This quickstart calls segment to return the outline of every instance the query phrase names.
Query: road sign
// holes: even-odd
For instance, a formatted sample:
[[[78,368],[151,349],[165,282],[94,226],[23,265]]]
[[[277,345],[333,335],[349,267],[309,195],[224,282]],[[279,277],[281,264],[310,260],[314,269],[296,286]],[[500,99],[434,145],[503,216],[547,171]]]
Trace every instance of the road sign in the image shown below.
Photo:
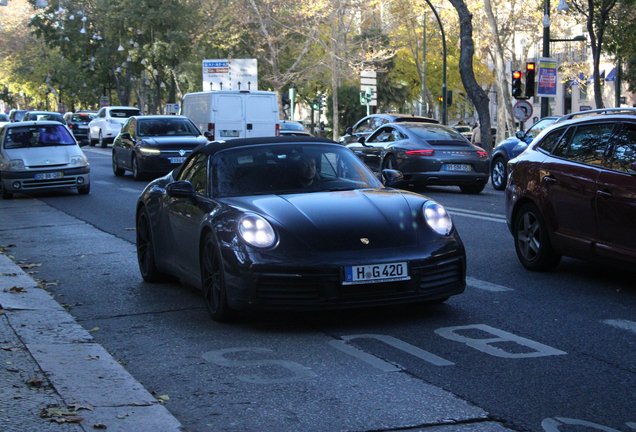
[[[531,116],[533,111],[532,105],[528,101],[524,100],[520,100],[514,105],[513,110],[513,114],[516,119],[520,121],[524,121],[528,120]]]
[[[257,59],[214,59],[212,60],[203,60],[202,64],[203,80],[203,91],[216,90],[257,90],[258,86]]]
[[[165,113],[168,114],[178,114],[179,110],[179,104],[173,103],[167,103],[165,107]]]

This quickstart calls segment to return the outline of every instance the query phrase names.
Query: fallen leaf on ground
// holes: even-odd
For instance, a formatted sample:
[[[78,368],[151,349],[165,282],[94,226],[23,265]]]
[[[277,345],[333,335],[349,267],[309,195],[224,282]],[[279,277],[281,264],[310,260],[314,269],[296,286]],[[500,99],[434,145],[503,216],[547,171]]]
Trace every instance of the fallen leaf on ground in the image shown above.
[[[31,377],[33,378],[29,378],[26,382],[27,385],[34,387],[45,387],[47,386],[47,382],[43,378],[35,377]]]
[[[17,276],[17,273],[0,273],[0,276],[6,276],[10,277]]]
[[[136,228],[125,228],[126,231],[132,231],[136,230]]]
[[[85,419],[82,417],[63,417],[61,418],[51,418],[50,420],[51,422],[55,422],[59,424],[66,423],[79,423]]]
[[[99,329],[99,327],[95,327],[92,329],[87,331],[90,333],[91,332],[98,331]]]
[[[99,356],[93,356],[89,355],[84,359],[89,360],[98,360],[99,358]]]
[[[42,418],[57,417],[61,417],[68,416],[72,417],[77,415],[77,413],[68,409],[62,408],[49,408],[45,409],[41,409],[40,414]]]
[[[2,346],[0,349],[7,351],[18,351],[24,349],[20,347],[8,346]]]
[[[156,399],[163,402],[168,400],[170,399],[168,395],[166,394],[156,397]]]
[[[5,292],[14,293],[26,293],[26,291],[24,287],[20,287],[14,286],[8,290],[6,289],[2,290]]]
[[[105,424],[97,423],[93,425],[93,428],[96,429],[107,429],[107,426]]]
[[[35,267],[39,267],[43,265],[40,263],[31,263],[29,264],[24,264],[19,266],[23,269],[30,269]]]
[[[91,405],[90,404],[82,405],[78,403],[73,403],[75,404],[69,404],[68,406],[70,410],[77,411],[84,409],[92,411],[94,410],[94,407]]]

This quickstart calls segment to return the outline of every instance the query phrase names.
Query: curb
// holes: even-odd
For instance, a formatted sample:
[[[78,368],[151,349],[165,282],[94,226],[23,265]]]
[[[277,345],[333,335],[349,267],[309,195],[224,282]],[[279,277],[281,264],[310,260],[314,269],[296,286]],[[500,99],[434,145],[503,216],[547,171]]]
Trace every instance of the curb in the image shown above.
[[[151,430],[155,432],[182,432],[186,430],[178,420],[100,345],[94,342],[93,337],[46,291],[7,256],[0,252],[0,341],[3,367],[0,371],[0,379],[14,384],[4,386],[0,399],[0,429],[20,431],[44,431],[53,426],[55,430],[74,431],[104,429],[111,431]],[[48,413],[56,414],[53,418],[36,418],[41,413]],[[25,376],[36,374],[35,381],[23,382]],[[55,407],[64,414],[49,410]],[[43,374],[44,379],[37,377]]]

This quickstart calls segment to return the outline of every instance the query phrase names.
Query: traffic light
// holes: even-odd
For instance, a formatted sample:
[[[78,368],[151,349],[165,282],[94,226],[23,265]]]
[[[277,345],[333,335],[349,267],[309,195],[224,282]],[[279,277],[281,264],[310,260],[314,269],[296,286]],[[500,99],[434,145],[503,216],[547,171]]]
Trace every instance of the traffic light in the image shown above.
[[[319,108],[325,108],[326,104],[325,97],[326,99],[326,96],[321,94],[318,97]]]
[[[516,98],[521,97],[522,95],[522,85],[521,81],[522,75],[523,75],[521,71],[514,71],[512,75],[512,96]]]
[[[447,90],[447,96],[446,100],[447,106],[451,106],[453,101],[453,91],[451,90]]]
[[[315,98],[312,102],[312,109],[314,110],[318,110],[318,102]]]
[[[367,101],[366,94],[366,92],[362,91],[360,91],[360,102],[362,105],[366,105]]]
[[[525,96],[528,98],[535,96],[535,62],[528,62],[526,65],[526,79]]]

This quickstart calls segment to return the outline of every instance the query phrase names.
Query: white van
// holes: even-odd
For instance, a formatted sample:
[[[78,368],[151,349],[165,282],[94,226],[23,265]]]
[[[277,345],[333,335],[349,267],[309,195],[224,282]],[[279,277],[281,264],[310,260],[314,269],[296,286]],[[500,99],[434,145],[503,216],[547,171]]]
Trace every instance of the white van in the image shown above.
[[[279,136],[279,114],[276,93],[268,91],[211,91],[191,93],[185,95],[182,102],[181,115],[188,117],[202,132],[210,131],[208,139],[213,140],[224,140],[240,138]]]

